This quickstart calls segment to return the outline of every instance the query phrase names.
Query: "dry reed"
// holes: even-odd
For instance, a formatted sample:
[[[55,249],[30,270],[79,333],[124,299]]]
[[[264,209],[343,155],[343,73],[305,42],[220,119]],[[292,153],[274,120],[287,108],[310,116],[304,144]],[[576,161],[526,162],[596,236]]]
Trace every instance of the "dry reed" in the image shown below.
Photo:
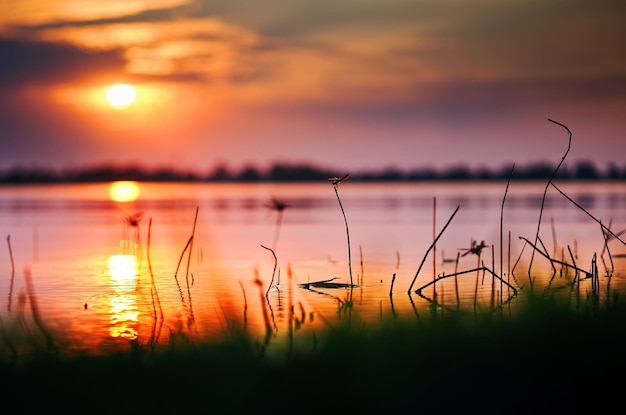
[[[407,291],[407,293],[410,296],[412,288],[416,280],[423,265],[426,260],[428,255],[432,249],[443,233],[449,225],[461,206],[457,206],[453,213],[444,226],[425,253],[425,254]]]
[[[567,149],[561,159],[557,166],[552,173],[546,184],[543,194],[539,216],[534,244],[536,245],[538,241],[539,237],[540,227],[542,222],[542,218],[547,192],[550,185],[555,177],[557,173],[564,161],[570,150],[571,145],[572,133],[567,126],[551,119],[547,120],[558,125],[564,128],[567,132],[569,136],[568,144]],[[530,278],[531,269],[533,264],[534,254],[535,251],[533,251],[528,269],[529,277]]]
[[[338,185],[349,178],[349,174],[339,177],[333,177],[329,178],[333,186],[343,217],[345,225],[347,239],[348,253],[348,264],[349,268],[350,284],[353,285],[352,267],[351,258],[351,254],[350,235],[346,216],[338,191]]]

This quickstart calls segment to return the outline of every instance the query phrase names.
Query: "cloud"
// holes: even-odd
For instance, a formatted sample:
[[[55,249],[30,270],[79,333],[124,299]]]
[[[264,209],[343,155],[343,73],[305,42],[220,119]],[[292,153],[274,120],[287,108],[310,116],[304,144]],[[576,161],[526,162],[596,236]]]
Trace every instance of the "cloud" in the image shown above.
[[[122,50],[100,51],[83,49],[67,44],[62,44],[4,39],[0,39],[0,59],[3,63],[0,67],[0,82],[5,88],[33,84],[52,84],[81,82],[102,73],[123,74],[125,62]]]
[[[615,51],[626,34],[626,29],[617,16],[623,16],[626,7],[615,1],[594,5],[582,1],[539,3],[447,0],[440,2],[417,2],[405,0],[391,0],[384,3],[344,0],[323,4],[308,0],[278,0],[269,7],[247,0],[220,2],[197,0],[168,7],[157,7],[87,19],[62,19],[18,28],[30,36],[65,42],[82,42],[82,47],[114,49],[125,52],[129,70],[135,74],[168,76],[178,71],[190,79],[212,81],[216,79],[234,83],[267,82],[280,89],[279,82],[297,82],[290,89],[299,88],[302,94],[318,95],[326,89],[362,97],[377,87],[376,94],[386,99],[418,86],[448,83],[452,85],[470,83],[493,85],[518,81],[582,80],[583,84],[593,79],[615,77],[626,72],[626,57]],[[306,71],[311,82],[303,82]]]
[[[115,16],[110,16],[96,17],[88,19],[62,19],[44,23],[18,26],[14,29],[27,32],[35,32],[56,29],[83,27],[91,27],[115,24],[155,22],[162,22],[174,20],[196,15],[192,12],[198,8],[192,4],[183,4],[170,7],[156,8],[145,8],[144,10],[121,13]]]

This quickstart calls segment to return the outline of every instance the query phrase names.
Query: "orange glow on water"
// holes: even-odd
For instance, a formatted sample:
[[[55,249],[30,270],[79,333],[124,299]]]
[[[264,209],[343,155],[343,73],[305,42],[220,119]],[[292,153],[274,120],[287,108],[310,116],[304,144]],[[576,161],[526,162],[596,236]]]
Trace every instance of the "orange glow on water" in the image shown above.
[[[113,255],[108,259],[109,275],[111,277],[110,284],[114,293],[109,300],[110,310],[110,323],[109,332],[112,337],[120,337],[132,340],[137,338],[138,334],[137,329],[133,326],[137,325],[139,313],[135,291],[137,283],[138,269],[138,263],[136,255]]]
[[[117,181],[112,183],[109,189],[109,193],[110,197],[113,201],[120,202],[129,202],[137,200],[139,196],[140,192],[140,188],[138,183],[133,181]]]

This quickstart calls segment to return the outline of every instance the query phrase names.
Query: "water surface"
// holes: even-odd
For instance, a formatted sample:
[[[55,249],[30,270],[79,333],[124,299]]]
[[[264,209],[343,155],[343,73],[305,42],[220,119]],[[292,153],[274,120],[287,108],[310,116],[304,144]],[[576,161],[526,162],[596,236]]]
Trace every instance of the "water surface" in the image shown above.
[[[276,342],[294,326],[305,340],[318,330],[340,324],[348,312],[373,325],[391,316],[430,312],[435,295],[441,310],[484,307],[514,299],[511,290],[489,274],[473,271],[426,288],[422,296],[406,294],[432,281],[435,277],[485,266],[518,289],[529,286],[528,264],[533,260],[533,276],[546,285],[554,275],[550,262],[532,250],[524,240],[534,241],[539,228],[539,243],[551,257],[590,271],[595,263],[603,284],[619,290],[624,278],[626,246],[611,236],[606,248],[599,221],[617,233],[626,227],[626,185],[618,183],[566,183],[558,185],[567,197],[550,187],[544,200],[545,183],[511,183],[505,198],[506,183],[360,183],[348,181],[338,184],[339,201],[331,183],[299,184],[231,184],[141,183],[139,198],[129,202],[111,201],[109,184],[29,186],[0,187],[0,231],[7,237],[4,252],[0,257],[0,316],[4,331],[28,340],[31,334],[44,330],[66,349],[97,353],[128,346],[129,339],[142,344],[166,344],[174,339],[208,339],[237,327],[261,338],[269,324]],[[330,279],[337,283],[351,283],[351,274],[355,289],[300,288],[297,284]],[[574,277],[574,270],[563,266],[551,284],[568,286]],[[483,240],[485,244],[479,256],[472,253],[456,258]],[[272,208],[272,199],[286,203],[283,211]],[[27,283],[30,273],[32,280],[31,291]]]

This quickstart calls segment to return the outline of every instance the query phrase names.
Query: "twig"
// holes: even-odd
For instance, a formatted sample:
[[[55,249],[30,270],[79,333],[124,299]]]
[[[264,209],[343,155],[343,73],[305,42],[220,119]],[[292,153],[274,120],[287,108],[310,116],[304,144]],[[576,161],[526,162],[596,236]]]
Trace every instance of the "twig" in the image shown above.
[[[269,292],[273,284],[276,270],[277,268],[277,258],[273,249],[267,247],[263,245],[261,245],[261,247],[268,250],[272,253],[274,260],[274,267],[271,280],[269,285],[265,294],[266,299],[268,298]]]
[[[568,146],[566,151],[561,160],[555,169],[552,173],[545,187],[543,195],[542,200],[539,218],[537,228],[535,240],[536,245],[539,237],[540,229],[547,191],[549,187],[570,150],[572,134],[568,127],[558,122],[551,119],[547,120],[558,125],[564,128],[568,132],[569,136]],[[534,250],[530,261],[528,271],[530,275],[534,257]]]
[[[574,279],[577,279],[579,274],[579,272],[577,268],[574,256],[569,245],[568,244],[567,248],[573,263],[575,270],[576,273],[575,274]]]
[[[512,275],[514,275],[514,271],[518,264],[521,259],[523,253],[527,244],[527,242],[526,241],[524,245],[523,245],[519,255],[516,261],[510,271]],[[531,281],[531,287],[532,285],[532,279]]]
[[[492,273],[491,295],[491,304],[492,308],[495,300],[494,295],[495,295],[494,290],[495,289],[494,285],[495,281]],[[491,255],[492,261],[492,265],[491,270],[495,270],[494,246],[493,244],[491,245],[492,249],[492,257]],[[503,285],[501,285],[501,289],[500,291],[502,294],[502,289]],[[500,303],[502,303],[502,298],[500,298]],[[502,278],[500,278],[501,283],[503,282]]]
[[[487,267],[483,266],[477,268],[466,270],[460,272],[456,272],[453,274],[448,274],[440,275],[435,281],[431,281],[428,283],[417,289],[416,289],[415,293],[420,295],[423,290],[433,284],[447,278],[459,276],[465,274],[476,272],[480,272],[481,271],[490,273],[493,277],[500,280],[511,289],[512,289],[515,296],[517,293],[517,289],[502,279],[499,275],[495,274],[492,270]]]
[[[602,222],[596,218],[579,204],[572,199],[557,187],[554,183],[550,183],[557,191],[576,206],[580,209],[601,226],[603,230],[604,230],[616,239],[620,241],[622,244],[626,245],[626,242],[619,237],[619,234],[622,232],[615,233],[609,228],[602,224]]]
[[[458,280],[457,276],[455,275],[454,279],[455,285],[455,291],[457,303],[457,310],[460,306],[460,296],[458,284]],[[457,251],[457,255],[455,263],[455,274],[457,274],[458,270],[458,266],[460,257],[460,252]]]
[[[519,238],[522,239],[528,244],[536,251],[546,258],[552,263],[554,262],[564,266],[573,268],[579,272],[583,273],[589,277],[590,273],[577,267],[561,261],[554,259],[550,258],[547,254],[543,252],[533,244],[525,238],[520,236]],[[554,269],[554,264],[553,267]]]
[[[188,292],[189,297],[190,297],[189,288],[189,282],[188,280],[190,264],[191,258],[191,254],[193,246],[193,241],[195,234],[196,225],[198,216],[199,206],[196,207],[196,208],[194,220],[193,225],[192,232],[190,240],[188,258],[186,273],[186,276]],[[192,276],[192,286],[193,284],[193,274]]]
[[[502,235],[503,229],[503,214],[505,202],[509,187],[512,175],[513,175],[515,164],[513,163],[507,182],[504,194],[502,201],[500,219],[500,274],[503,275],[503,233]],[[503,287],[501,283],[501,288],[500,292],[501,298],[502,303],[502,295]]]
[[[350,284],[353,285],[353,280],[351,262],[351,256],[350,237],[349,233],[348,224],[343,206],[338,193],[338,184],[348,179],[349,177],[349,173],[341,177],[335,177],[329,178],[332,184],[344,219],[346,230],[348,250],[348,262],[349,268]]]
[[[432,237],[434,241],[436,237],[436,197],[433,197],[433,216]],[[437,276],[436,269],[436,245],[434,242],[432,247],[433,253],[433,280],[435,280]],[[434,285],[433,286],[433,297],[436,298],[436,289]]]
[[[427,257],[429,253],[438,240],[451,222],[454,217],[458,211],[461,205],[458,205],[445,225],[435,239],[426,252],[418,269],[411,283],[407,292],[410,296],[412,288]]]
[[[184,299],[184,295],[182,289],[178,280],[178,276],[177,275],[185,253],[189,247],[193,238],[193,236],[188,239],[188,240],[184,248],[181,253],[174,275],[175,280],[178,287],[179,292],[181,296],[181,299],[184,305],[185,300]]]
[[[604,241],[604,246],[602,254],[601,253],[600,258],[604,261],[603,253],[606,251],[608,253],[610,262],[611,264],[611,270],[610,274],[614,273],[614,265],[612,257],[608,244],[609,235],[602,229],[602,223],[601,225],[601,229]],[[608,274],[608,269],[606,271]]]

